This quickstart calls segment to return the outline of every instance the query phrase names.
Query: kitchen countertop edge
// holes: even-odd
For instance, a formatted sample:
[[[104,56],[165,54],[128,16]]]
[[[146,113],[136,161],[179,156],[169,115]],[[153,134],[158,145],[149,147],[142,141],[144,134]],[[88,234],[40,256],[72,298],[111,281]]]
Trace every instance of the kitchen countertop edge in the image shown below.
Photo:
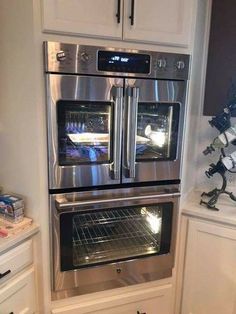
[[[236,227],[236,202],[232,201],[229,197],[225,195],[221,195],[216,205],[219,211],[208,209],[202,205],[200,205],[201,195],[201,191],[198,190],[191,193],[183,203],[181,206],[181,214],[189,216],[199,218],[219,223],[230,225]],[[206,198],[205,198],[204,200],[210,200]]]
[[[15,235],[13,235],[8,238],[0,238],[0,254],[1,254],[10,249],[16,246],[28,238],[33,236],[34,235],[39,232],[40,228],[38,227],[40,226],[35,223],[33,223],[33,224],[28,227],[27,227]]]

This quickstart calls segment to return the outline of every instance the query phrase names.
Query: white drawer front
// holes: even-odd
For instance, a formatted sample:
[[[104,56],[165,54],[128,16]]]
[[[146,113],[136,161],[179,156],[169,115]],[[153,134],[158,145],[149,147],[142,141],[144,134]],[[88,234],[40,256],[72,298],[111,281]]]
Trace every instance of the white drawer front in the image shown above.
[[[0,256],[0,285],[25,267],[29,265],[33,262],[33,253],[32,240],[29,240],[14,248],[8,251]]]
[[[166,286],[146,289],[140,293],[140,291],[126,294],[122,296],[111,298],[107,298],[107,300],[103,302],[99,299],[97,302],[92,300],[86,304],[69,305],[62,308],[53,309],[51,313],[54,314],[145,314],[173,314],[172,301],[172,285],[168,284]]]
[[[34,269],[32,268],[26,271],[22,274],[18,276],[14,279],[9,281],[10,282],[5,285],[0,290],[0,314],[8,314],[12,313],[17,314],[31,314],[35,312],[35,290]]]

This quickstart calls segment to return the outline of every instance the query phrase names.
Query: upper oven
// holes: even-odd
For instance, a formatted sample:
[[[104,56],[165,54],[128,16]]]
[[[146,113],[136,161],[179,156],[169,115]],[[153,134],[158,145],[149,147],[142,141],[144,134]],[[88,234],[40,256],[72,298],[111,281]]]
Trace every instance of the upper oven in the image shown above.
[[[180,165],[183,127],[184,123],[185,103],[189,58],[187,55],[163,54],[153,52],[128,50],[54,43],[45,43],[46,76],[47,84],[48,140],[49,168],[49,189],[75,188],[145,182],[172,182],[180,179]]]

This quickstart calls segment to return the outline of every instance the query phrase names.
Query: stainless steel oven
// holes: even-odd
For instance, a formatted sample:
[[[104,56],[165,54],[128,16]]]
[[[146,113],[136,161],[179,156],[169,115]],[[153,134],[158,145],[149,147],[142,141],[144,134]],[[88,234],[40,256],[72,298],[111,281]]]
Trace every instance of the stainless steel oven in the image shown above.
[[[52,278],[52,298],[55,299],[149,281],[171,276],[174,260],[176,225],[178,210],[181,152],[189,62],[189,55],[143,51],[132,49],[119,49],[48,42],[44,43],[47,98],[49,183],[51,226]]]
[[[148,182],[173,182],[180,179],[180,165],[185,106],[185,97],[187,84],[189,61],[188,55],[142,51],[131,49],[118,49],[46,42],[45,47],[45,67],[47,83],[48,137],[49,169],[49,189],[86,188],[97,186],[130,184]]]
[[[171,276],[174,263],[174,256],[176,232],[176,220],[178,212],[178,201],[179,197],[178,186],[167,186],[134,188],[112,190],[114,189],[50,195],[52,221],[53,265],[52,269],[53,273],[53,300],[71,296],[145,282]]]

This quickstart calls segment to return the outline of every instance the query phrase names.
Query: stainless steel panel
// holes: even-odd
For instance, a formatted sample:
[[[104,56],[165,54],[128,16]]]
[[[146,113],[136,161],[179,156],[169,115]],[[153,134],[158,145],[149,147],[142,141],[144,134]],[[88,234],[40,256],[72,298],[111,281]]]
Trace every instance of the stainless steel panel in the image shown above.
[[[182,144],[183,128],[184,123],[185,107],[186,83],[182,81],[146,80],[142,79],[126,79],[125,82],[126,89],[129,85],[140,89],[139,98],[139,102],[154,103],[162,102],[167,104],[180,103],[179,131],[178,132],[178,142],[176,159],[172,161],[139,161],[135,163],[135,178],[127,178],[126,170],[126,166],[123,167],[123,173],[122,182],[126,183],[131,182],[145,182],[150,181],[173,180],[180,179],[180,168]],[[125,145],[125,136],[124,139],[124,153],[126,150]],[[127,132],[127,128],[125,132]]]
[[[160,52],[131,49],[108,47],[90,46],[53,42],[44,42],[45,66],[45,72],[82,74],[129,77],[143,77],[163,79],[184,80],[188,80],[189,60],[189,55],[181,54]],[[108,72],[97,71],[97,54],[99,50],[121,52],[147,54],[151,56],[151,69],[149,74],[144,74]]]
[[[77,101],[93,101],[110,102],[115,104],[114,98],[111,92],[113,87],[123,87],[123,80],[118,78],[89,77],[83,76],[59,75],[51,74],[46,76],[47,80],[47,102],[48,124],[48,137],[49,171],[49,189],[68,188],[86,186],[90,186],[114,184],[120,183],[120,179],[112,179],[111,174],[112,164],[98,164],[78,166],[59,166],[58,157],[58,142],[57,119],[56,105],[58,100]],[[118,156],[119,150],[116,155]]]
[[[179,193],[178,186],[171,185],[167,188],[162,186],[158,187],[145,187],[114,190],[95,191],[50,195],[50,208],[52,220],[51,231],[52,237],[51,244],[53,255],[52,297],[54,300],[66,297],[103,290],[141,283],[159,279],[171,276],[174,263],[176,233]],[[102,266],[95,266],[84,269],[62,272],[60,270],[60,232],[66,232],[59,228],[59,214],[56,204],[67,204],[71,202],[71,211],[83,210],[97,210],[111,207],[114,203],[114,199],[117,206],[121,206],[157,204],[168,202],[173,202],[174,206],[173,213],[171,244],[170,253],[158,256],[135,259],[123,262],[112,263]],[[93,204],[86,204],[86,200],[93,200]],[[95,201],[100,199],[100,204]],[[105,202],[108,198],[110,202]],[[70,208],[66,208],[66,212]]]

